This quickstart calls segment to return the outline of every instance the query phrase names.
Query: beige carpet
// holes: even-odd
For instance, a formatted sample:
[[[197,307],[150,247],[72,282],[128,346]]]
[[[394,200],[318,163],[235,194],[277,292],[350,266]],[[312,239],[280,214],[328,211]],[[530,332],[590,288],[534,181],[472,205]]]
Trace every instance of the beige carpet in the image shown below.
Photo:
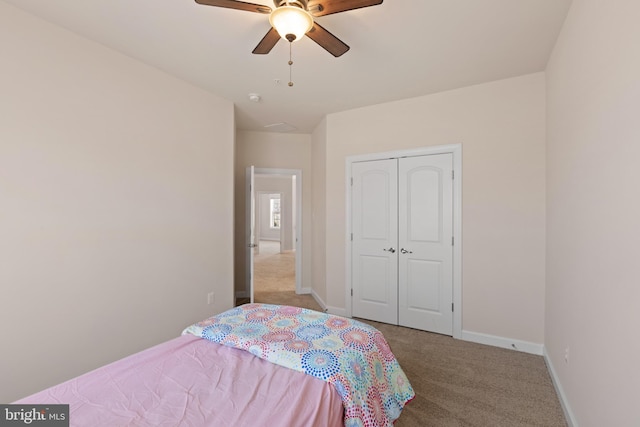
[[[468,426],[481,427],[518,427],[531,426],[562,427],[567,426],[559,401],[542,357],[494,347],[457,340],[446,336],[380,323],[364,321],[373,325],[383,333],[414,388],[417,397],[405,408],[395,427],[423,426],[428,427]]]
[[[289,305],[318,310],[322,310],[314,299],[307,295],[296,295],[295,290],[295,252],[287,251],[280,253],[279,243],[261,241],[259,254],[254,255],[254,302]],[[248,302],[247,297],[236,301],[237,306]]]
[[[523,427],[528,426],[551,427],[566,427],[564,416],[544,361],[542,357],[458,340],[446,336],[364,320],[379,329],[383,333],[416,392],[416,397],[404,410],[394,427]],[[276,273],[276,264],[287,265],[292,257],[263,253],[263,258],[254,265],[256,272],[256,283],[255,302],[292,305],[317,310],[322,309],[310,295],[295,295],[293,278],[289,284]]]
[[[295,251],[287,251],[280,253],[279,243],[275,242],[266,242],[262,241],[260,244],[260,253],[254,256],[254,293],[267,292],[274,292],[295,291]]]

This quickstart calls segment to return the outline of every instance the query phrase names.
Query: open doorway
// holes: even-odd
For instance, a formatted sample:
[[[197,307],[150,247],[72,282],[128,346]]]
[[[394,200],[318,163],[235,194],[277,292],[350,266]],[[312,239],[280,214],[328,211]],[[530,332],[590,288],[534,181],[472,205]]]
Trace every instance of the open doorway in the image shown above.
[[[253,185],[248,193],[252,201],[246,204],[247,208],[246,216],[251,221],[246,230],[251,230],[246,261],[247,290],[251,301],[278,304],[289,304],[301,293],[302,281],[301,264],[302,266],[301,209],[302,178],[300,170],[293,170],[254,168],[252,181]]]
[[[277,301],[284,300],[287,294],[294,294],[296,290],[296,283],[294,235],[295,230],[293,199],[291,195],[293,191],[288,192],[282,191],[275,194],[274,189],[282,189],[289,186],[294,191],[295,181],[290,177],[285,177],[265,175],[255,175],[256,192],[255,215],[255,229],[257,243],[254,249],[254,298],[255,302]]]

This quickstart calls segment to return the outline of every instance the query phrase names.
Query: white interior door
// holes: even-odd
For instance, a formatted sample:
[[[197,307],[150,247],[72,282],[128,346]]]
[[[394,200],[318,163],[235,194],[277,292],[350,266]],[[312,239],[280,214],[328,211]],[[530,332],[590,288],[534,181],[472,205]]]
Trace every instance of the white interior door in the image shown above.
[[[352,255],[351,260],[352,270],[352,316],[393,324],[397,324],[398,318],[397,282],[398,276],[397,237],[397,161],[392,159],[356,163],[352,164]]]
[[[246,262],[245,273],[246,287],[249,291],[250,297],[250,302],[254,303],[254,283],[253,279],[254,273],[254,262],[253,257],[254,253],[254,249],[257,245],[255,231],[255,173],[254,166],[250,166],[246,168],[245,179],[245,229],[246,243],[245,252]]]
[[[398,221],[399,225],[398,242],[399,275],[398,284],[399,311],[398,316],[400,325],[449,335],[453,334],[453,315],[452,311],[453,291],[453,154],[439,154],[399,159]]]

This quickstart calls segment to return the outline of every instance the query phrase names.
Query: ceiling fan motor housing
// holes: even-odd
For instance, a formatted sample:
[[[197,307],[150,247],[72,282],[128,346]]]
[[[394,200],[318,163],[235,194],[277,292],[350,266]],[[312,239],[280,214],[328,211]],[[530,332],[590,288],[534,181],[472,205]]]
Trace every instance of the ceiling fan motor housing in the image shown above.
[[[306,11],[307,10],[308,0],[274,0],[274,4],[276,7],[287,6],[294,6],[299,7],[304,10]]]

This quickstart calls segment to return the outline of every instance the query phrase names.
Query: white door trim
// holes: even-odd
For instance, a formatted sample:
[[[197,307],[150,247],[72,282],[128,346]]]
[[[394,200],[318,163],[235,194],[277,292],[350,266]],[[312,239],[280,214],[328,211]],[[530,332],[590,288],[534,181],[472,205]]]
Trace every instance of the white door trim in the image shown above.
[[[351,252],[352,248],[351,237],[352,226],[351,221],[351,163],[364,161],[449,153],[453,154],[453,170],[455,177],[453,184],[453,233],[454,237],[453,258],[453,301],[454,305],[453,320],[453,338],[462,339],[462,198],[462,143],[453,144],[379,153],[371,153],[346,157],[345,169],[346,225],[345,242],[346,246],[345,273],[345,309],[347,318],[352,316],[351,275]]]
[[[254,256],[255,234],[255,184],[254,180],[255,176],[255,167],[252,165],[246,168],[245,175],[245,235],[246,239],[245,244],[245,258],[246,262],[245,269],[245,288],[251,303],[254,302],[253,278],[254,272]]]
[[[282,175],[295,176],[296,180],[296,200],[294,208],[296,211],[296,230],[294,238],[295,238],[295,272],[296,294],[307,293],[311,291],[307,289],[303,289],[302,284],[302,225],[302,188],[303,184],[302,179],[302,169],[296,169],[260,168],[256,167],[254,171],[256,175]]]

